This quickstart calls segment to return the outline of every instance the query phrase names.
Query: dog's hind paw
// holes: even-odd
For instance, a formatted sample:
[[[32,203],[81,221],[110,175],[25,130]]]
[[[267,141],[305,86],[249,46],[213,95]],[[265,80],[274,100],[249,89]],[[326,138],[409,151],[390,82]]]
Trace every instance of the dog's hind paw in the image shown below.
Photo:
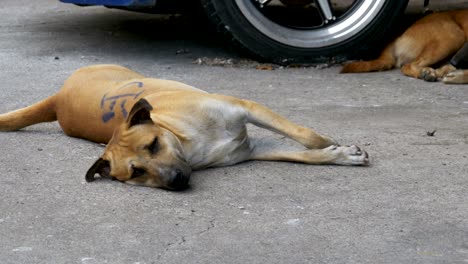
[[[324,149],[329,151],[336,157],[333,161],[334,164],[343,165],[360,165],[365,166],[369,165],[369,156],[367,152],[362,150],[357,146],[353,145],[349,146],[338,146],[334,145]]]
[[[420,73],[420,78],[424,80],[429,82],[433,82],[437,81],[437,76],[435,70],[431,68],[427,67],[426,67],[422,69]]]

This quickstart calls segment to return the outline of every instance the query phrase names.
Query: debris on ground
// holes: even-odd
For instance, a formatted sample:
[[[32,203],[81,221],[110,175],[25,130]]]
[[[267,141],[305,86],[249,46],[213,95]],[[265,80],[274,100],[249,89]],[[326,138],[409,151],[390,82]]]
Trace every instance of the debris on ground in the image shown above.
[[[435,136],[435,134],[436,130],[432,130],[434,131],[428,131],[427,130],[426,135],[431,137],[434,136]]]
[[[234,59],[230,58],[222,58],[214,57],[216,58],[201,57],[203,58],[198,58],[192,63],[200,65],[217,66],[233,66],[234,64],[238,64],[238,61]]]
[[[248,59],[240,59],[228,58],[216,57],[212,58],[206,57],[200,57],[193,61],[194,64],[211,66],[232,67],[239,67],[254,68],[258,70],[264,70],[269,71],[278,69],[291,68],[305,68],[322,69],[330,67],[334,65],[329,63],[325,64],[291,64],[286,66],[282,66],[277,64],[263,63]]]
[[[275,69],[274,65],[270,64],[258,64],[255,68],[258,70],[273,70]]]
[[[184,48],[180,49],[178,49],[175,53],[176,55],[187,54],[191,52],[187,49],[185,48]]]

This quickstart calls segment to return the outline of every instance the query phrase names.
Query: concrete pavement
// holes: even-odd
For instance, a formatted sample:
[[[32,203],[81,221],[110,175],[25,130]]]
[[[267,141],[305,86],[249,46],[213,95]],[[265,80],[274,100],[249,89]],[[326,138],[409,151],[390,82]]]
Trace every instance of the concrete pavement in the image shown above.
[[[237,54],[228,50],[199,24],[182,17],[153,16],[95,7],[81,8],[52,1],[5,0],[0,7],[0,113],[29,105],[55,92],[72,71],[86,65],[101,63],[121,64],[149,76],[181,81],[212,92],[227,94],[258,101],[297,122],[336,138],[343,144],[359,144],[370,153],[372,166],[368,167],[315,166],[274,162],[250,162],[230,167],[211,169],[194,173],[189,191],[176,193],[155,189],[134,187],[110,181],[84,182],[84,173],[103,150],[103,146],[64,136],[57,123],[36,125],[18,132],[0,134],[0,263],[113,263],[413,263],[468,263],[468,85],[449,86],[439,83],[429,83],[404,77],[397,71],[355,75],[338,75],[339,67],[277,69],[270,71],[255,70],[256,62],[246,62],[226,67],[193,64],[197,58],[238,58]],[[251,133],[254,137],[269,136],[285,140],[252,126]],[[436,130],[433,137],[426,132]]]

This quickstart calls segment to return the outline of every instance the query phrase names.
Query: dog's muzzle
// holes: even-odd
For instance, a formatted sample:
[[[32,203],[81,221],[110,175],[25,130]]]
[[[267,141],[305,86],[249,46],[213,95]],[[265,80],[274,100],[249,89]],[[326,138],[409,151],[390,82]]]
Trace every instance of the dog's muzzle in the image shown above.
[[[169,190],[180,191],[187,189],[189,187],[190,173],[186,174],[181,170],[178,169],[174,172],[176,172],[176,174],[173,178],[171,182],[168,185]]]

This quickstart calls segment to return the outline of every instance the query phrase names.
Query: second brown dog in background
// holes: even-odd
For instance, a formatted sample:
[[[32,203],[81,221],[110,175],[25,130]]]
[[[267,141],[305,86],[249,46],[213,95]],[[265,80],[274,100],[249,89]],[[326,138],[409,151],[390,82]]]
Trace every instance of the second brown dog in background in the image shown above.
[[[468,71],[458,71],[454,65],[450,64],[446,64],[436,69],[432,66],[442,62],[462,48],[468,37],[468,9],[429,14],[418,21],[411,26],[399,37],[387,46],[377,59],[369,61],[363,61],[353,62],[345,64],[341,72],[346,73],[368,72],[389,70],[396,67],[401,68],[401,72],[406,75],[411,77],[423,79],[427,81],[436,81],[441,78],[445,83],[468,83]]]

